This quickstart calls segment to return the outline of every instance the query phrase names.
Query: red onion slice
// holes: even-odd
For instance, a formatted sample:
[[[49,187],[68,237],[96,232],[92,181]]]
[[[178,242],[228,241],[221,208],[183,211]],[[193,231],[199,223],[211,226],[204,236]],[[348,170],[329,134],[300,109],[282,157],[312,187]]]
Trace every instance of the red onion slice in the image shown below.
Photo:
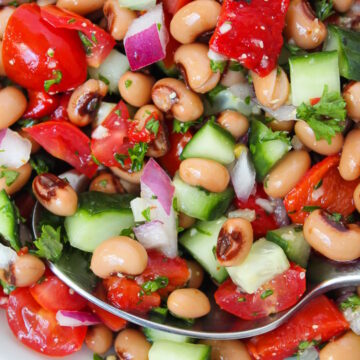
[[[100,324],[102,323],[100,319],[94,314],[86,312],[76,311],[69,311],[61,310],[56,313],[56,319],[59,325],[62,326],[69,327],[90,326]]]

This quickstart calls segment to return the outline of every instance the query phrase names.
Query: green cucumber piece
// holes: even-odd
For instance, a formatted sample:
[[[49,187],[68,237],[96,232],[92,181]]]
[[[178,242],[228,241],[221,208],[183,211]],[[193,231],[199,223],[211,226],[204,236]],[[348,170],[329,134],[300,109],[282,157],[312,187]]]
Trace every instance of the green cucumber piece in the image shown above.
[[[333,25],[329,24],[327,28],[328,32],[327,38],[324,44],[324,50],[326,51],[337,50],[339,58],[339,62],[340,74],[347,79],[359,81],[360,79],[360,34],[359,32],[346,29]]]
[[[170,341],[165,340],[161,340],[153,343],[153,344],[149,352],[149,360],[210,360],[211,349],[209,345],[197,344],[181,343]]]
[[[152,343],[156,341],[162,340],[166,340],[181,343],[190,343],[192,342],[192,338],[184,335],[179,335],[166,332],[154,329],[148,328],[142,328],[143,332],[147,339]]]
[[[249,138],[250,150],[258,181],[262,181],[265,177],[275,165],[291,148],[289,139],[282,134],[273,131],[260,121],[256,120],[252,120],[251,125],[250,137]]]
[[[175,188],[175,196],[177,199],[177,209],[187,215],[200,220],[213,220],[218,218],[223,215],[229,206],[234,196],[234,192],[232,188],[228,188],[224,192],[218,193],[212,193],[197,187],[192,186],[182,181],[179,175],[177,173],[172,181]]]
[[[185,147],[181,155],[181,159],[194,158],[201,158],[210,159],[221,163],[227,165],[233,162],[235,158],[234,152],[235,140],[231,134],[213,121],[208,121],[193,137]]]
[[[115,236],[120,235],[121,231],[135,225],[132,212],[130,206],[130,201],[135,197],[132,195],[108,194],[97,192],[87,192],[79,195],[79,203],[77,212],[72,216],[66,218],[64,223],[70,244],[74,247],[87,252],[93,252],[97,246],[109,238]]]
[[[156,4],[156,0],[118,0],[120,6],[128,8],[132,10],[148,10],[155,6]]]
[[[309,259],[311,247],[310,246],[305,239],[303,234],[302,227],[297,225],[292,225],[284,227],[272,231],[268,231],[266,235],[266,239],[277,244],[282,248],[289,259],[290,260],[296,263],[304,268],[306,268]]]
[[[127,57],[123,54],[116,50],[112,50],[110,53],[98,68],[89,67],[88,70],[91,78],[96,79],[102,80],[108,85],[110,93],[119,94],[118,83],[120,78],[124,73],[130,69],[130,66]]]
[[[183,233],[179,240],[180,244],[192,255],[209,274],[214,279],[219,283],[223,282],[228,278],[228,274],[225,268],[219,265],[214,254],[214,250],[216,247],[218,235],[222,226],[227,219],[224,216],[216,220],[205,222],[197,222],[195,226]]]
[[[233,282],[242,288],[246,292],[250,294],[255,293],[258,288],[278,275],[286,271],[290,266],[289,262],[282,248],[276,244],[265,239],[260,239],[254,243],[248,255],[243,263],[237,266],[226,268]]]
[[[0,233],[1,237],[3,237],[5,241],[9,243],[12,248],[17,251],[20,250],[20,246],[18,233],[18,229],[19,221],[16,208],[8,195],[5,190],[0,190]]]
[[[337,51],[332,51],[328,52],[319,52],[298,56],[293,56],[289,58],[291,85],[291,93],[293,105],[298,106],[303,102],[308,103],[311,98],[320,98],[323,93],[325,85],[327,85],[329,92],[336,92],[340,93],[340,78],[338,56]]]

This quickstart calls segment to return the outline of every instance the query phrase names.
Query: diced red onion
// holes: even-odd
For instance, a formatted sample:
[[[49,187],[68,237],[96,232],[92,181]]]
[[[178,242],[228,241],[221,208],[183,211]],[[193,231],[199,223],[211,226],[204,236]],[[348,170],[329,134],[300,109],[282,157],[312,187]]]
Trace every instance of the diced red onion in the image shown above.
[[[257,198],[255,201],[255,203],[265,210],[267,213],[272,214],[274,211],[274,206],[272,202],[270,200],[262,198]]]
[[[153,193],[157,198],[159,202],[165,211],[167,215],[170,215],[175,189],[171,182],[170,178],[167,174],[156,161],[152,158],[150,158],[143,170],[143,174],[141,178],[141,182],[142,190],[143,192],[143,184],[145,184]]]
[[[274,209],[273,213],[275,217],[277,223],[279,227],[281,227],[286,226],[290,224],[290,221],[282,199],[272,199],[272,203],[274,207]]]
[[[56,319],[59,325],[62,326],[69,327],[90,326],[100,324],[102,323],[100,319],[94,314],[88,312],[74,311],[69,311],[61,310],[56,313]]]
[[[231,171],[231,178],[234,189],[237,197],[245,202],[248,199],[255,185],[256,172],[251,161],[249,153],[246,149],[241,154],[239,158],[238,158],[234,167]]]
[[[0,243],[0,269],[4,269],[7,270],[12,263],[16,261],[17,257],[18,257],[16,252],[12,249]]]
[[[132,71],[134,71],[164,59],[166,55],[166,48],[169,38],[164,19],[164,13],[161,3],[145,14],[134,20],[129,28],[124,40],[125,51]]]
[[[168,241],[166,232],[164,227],[164,223],[160,221],[156,220],[154,221],[148,222],[133,229],[136,237],[139,242],[147,249],[160,249],[163,247],[168,245]]]
[[[0,166],[5,166],[11,168],[18,168],[22,166],[28,162],[30,158],[31,150],[31,143],[29,140],[22,137],[16,132],[9,129],[5,129],[0,131]]]
[[[278,121],[283,121],[296,120],[296,107],[292,105],[284,105],[277,109],[278,110],[273,110],[270,108],[263,105],[255,98],[251,99],[262,109]]]

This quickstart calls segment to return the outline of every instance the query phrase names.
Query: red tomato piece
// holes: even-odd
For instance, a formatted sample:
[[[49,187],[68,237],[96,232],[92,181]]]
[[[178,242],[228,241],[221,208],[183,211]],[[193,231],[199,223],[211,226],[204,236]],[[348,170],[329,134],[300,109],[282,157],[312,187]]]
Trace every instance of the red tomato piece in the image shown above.
[[[48,23],[57,29],[66,29],[80,31],[86,37],[86,41],[89,45],[87,47],[87,55],[86,57],[88,65],[94,67],[99,67],[114,47],[116,43],[112,36],[89,20],[79,15],[59,8],[59,7],[52,5],[41,7],[41,17]],[[74,31],[73,36],[75,37]]]
[[[105,130],[104,136],[100,138],[92,138],[91,143],[91,149],[93,154],[98,161],[106,166],[112,166],[121,167],[121,165],[115,158],[115,154],[128,154],[128,149],[132,146],[127,137],[129,124],[128,120],[130,116],[127,108],[124,102],[120,101],[117,105],[104,121],[101,125]]]
[[[146,128],[147,124],[152,120],[157,120],[159,123],[159,128],[158,133],[162,132],[161,126],[162,128],[161,122],[157,113],[153,112],[148,117],[144,122],[141,122],[137,120],[131,120],[129,124],[128,133],[128,137],[130,141],[130,142],[135,143],[142,142],[149,143],[153,141],[156,137],[154,133],[150,131]],[[142,125],[142,129],[139,129],[140,125]]]
[[[255,210],[256,214],[256,219],[251,222],[252,227],[254,232],[254,236],[256,239],[265,236],[268,231],[273,230],[278,228],[277,223],[273,214],[268,214],[261,206],[256,203],[256,200],[260,198],[263,199],[269,199],[263,188],[263,184],[258,183],[256,187],[256,192],[250,196],[246,202],[239,199],[235,199],[235,206],[239,209],[248,209]]]
[[[113,276],[103,281],[107,294],[107,298],[111,304],[125,311],[129,311],[139,313],[146,313],[154,307],[160,306],[161,299],[159,294],[155,292],[148,294],[144,293],[140,285],[137,284],[135,280],[129,279],[122,277]]]
[[[136,277],[135,279],[140,286],[147,281],[154,280],[158,277],[167,277],[169,281],[168,285],[166,287],[159,290],[158,291],[161,296],[165,296],[177,288],[184,287],[188,280],[189,280],[190,274],[186,261],[180,257],[176,257],[172,259],[167,257],[159,251],[153,250],[148,250],[148,263],[147,267],[142,274]]]
[[[24,131],[28,132],[45,150],[55,157],[65,161],[70,164],[79,171],[90,178],[94,176],[98,167],[91,158],[90,147],[90,140],[82,131],[72,124],[67,122],[49,121],[27,128],[24,128]]]
[[[170,28],[170,24],[174,14],[183,6],[187,4],[191,0],[183,0],[175,1],[167,0],[163,3],[164,5],[164,12],[165,24],[168,30],[169,36],[169,40],[166,47],[166,56],[163,61],[165,67],[169,69],[175,65],[174,56],[175,52],[181,44],[176,40],[174,38],[171,34],[169,30]]]
[[[88,305],[92,312],[97,315],[106,326],[110,329],[115,332],[117,332],[126,327],[127,323],[127,321],[108,312],[97,306],[92,303],[89,302]],[[95,291],[95,295],[100,299],[104,301],[106,301],[106,297],[105,290],[101,283],[100,282]]]
[[[56,312],[60,310],[77,311],[82,310],[87,304],[87,300],[83,298],[71,289],[58,278],[54,275],[50,275],[45,278],[41,283],[36,283],[29,289],[31,294],[41,307],[49,311]]]
[[[61,96],[58,107],[53,112],[50,117],[51,120],[64,121],[70,121],[68,116],[67,109],[72,93],[68,92],[61,95]]]
[[[169,133],[169,144],[170,142],[169,151],[165,155],[157,159],[161,166],[168,172],[171,177],[173,177],[180,166],[181,161],[180,156],[188,142],[190,142],[192,135],[190,131],[188,131],[184,134],[178,133],[174,133],[170,126]]]
[[[58,107],[59,103],[59,97],[56,95],[50,95],[44,91],[38,91],[28,90],[28,94],[29,100],[27,108],[24,114],[23,113],[23,118],[29,118],[38,119],[49,115]]]
[[[71,31],[64,29],[56,29],[41,19],[39,6],[35,4],[24,4],[17,8],[9,19],[4,36],[2,53],[4,68],[7,76],[16,83],[28,89],[39,91],[44,91],[44,85],[45,81],[58,78],[58,82],[51,85],[49,90],[51,93],[67,91],[75,88],[83,83],[86,79],[87,73],[86,60],[86,56],[79,38]]]
[[[320,97],[315,97],[317,98],[311,98],[310,101],[310,105],[313,106],[317,104],[321,99]]]
[[[8,300],[8,295],[5,294],[2,287],[0,285],[0,309],[5,309],[7,308]]]
[[[289,216],[294,223],[299,223],[303,224],[306,218],[309,214],[309,211],[304,211],[304,206],[313,206],[318,207],[333,213],[339,213],[346,217],[352,213],[355,209],[353,198],[353,193],[359,181],[346,181],[341,177],[337,168],[340,160],[340,155],[334,155],[326,158],[312,167],[304,176],[300,181],[286,196],[284,200],[284,204]]]
[[[22,191],[15,194],[14,199],[15,203],[19,210],[20,215],[24,218],[29,221],[31,219],[34,207],[36,202],[34,198],[29,192],[25,190],[26,191]]]
[[[241,318],[247,320],[259,319],[286,309],[297,303],[306,290],[306,281],[305,270],[297,265],[292,263],[290,268],[282,274],[279,275],[259,288],[254,294],[248,294],[239,290],[239,288],[229,279],[218,288],[215,293],[215,300],[220,308]]]
[[[163,3],[165,11],[172,15],[176,15],[174,14],[181,8],[190,2],[192,0],[163,0]]]
[[[214,51],[229,58],[234,59],[250,70],[253,70],[261,76],[266,76],[277,66],[277,62],[283,43],[282,31],[285,24],[285,15],[289,4],[289,0],[253,0],[249,1],[245,0],[226,0],[223,2],[221,14],[214,33],[210,41],[210,48]]]
[[[45,310],[37,303],[31,295],[28,288],[18,288],[10,294],[7,311],[7,317],[10,328],[14,335],[24,344],[30,348],[44,355],[53,356],[64,356],[69,355],[80,350],[86,335],[87,327],[63,327],[59,325],[56,320],[55,313]]]
[[[247,346],[254,359],[261,360],[281,360],[291,355],[297,351],[299,344],[303,341],[310,341],[315,340],[325,342],[338,335],[349,328],[348,324],[341,313],[333,302],[329,300],[325,295],[316,298],[306,305],[286,323],[278,328],[268,333],[254,337],[247,341]]]

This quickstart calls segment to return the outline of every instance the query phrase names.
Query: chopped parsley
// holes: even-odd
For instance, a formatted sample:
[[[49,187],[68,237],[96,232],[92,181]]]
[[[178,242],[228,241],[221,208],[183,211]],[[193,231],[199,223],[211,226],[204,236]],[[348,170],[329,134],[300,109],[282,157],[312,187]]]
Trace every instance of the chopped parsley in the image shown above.
[[[173,124],[173,133],[179,133],[184,134],[193,126],[197,125],[202,122],[203,119],[201,118],[195,121],[182,122],[176,119],[174,119]]]
[[[314,186],[314,190],[316,190],[320,188],[322,186],[323,180],[322,179]]]
[[[101,165],[101,164],[97,158],[96,158],[94,154],[91,154],[91,157],[93,161],[96,165]]]
[[[122,114],[120,110],[121,109],[118,109],[114,111],[115,114],[120,117],[122,116]]]
[[[54,50],[51,48],[49,48],[47,52],[47,54],[49,57],[53,57],[54,55]]]
[[[114,156],[115,160],[119,163],[120,163],[123,168],[125,166],[124,162],[128,157],[128,156],[124,154],[120,154],[116,153]]]
[[[340,222],[342,219],[342,215],[339,213],[334,213],[332,214],[327,214],[327,218],[331,221],[336,222]]]
[[[315,3],[315,10],[317,18],[318,18],[322,21],[323,21],[335,13],[333,9],[333,0],[316,0]]]
[[[353,311],[357,309],[360,305],[360,297],[356,295],[352,295],[340,304],[340,308],[343,310],[345,310],[349,308]]]
[[[68,20],[67,23],[70,24],[77,22],[76,21],[76,19],[74,18],[72,18]]]
[[[83,32],[79,31],[78,30],[78,34],[83,45],[85,51],[87,55],[91,55],[92,51],[93,44],[92,42]]]
[[[158,32],[159,30],[160,32],[162,25],[161,23],[157,23]]]
[[[312,346],[317,346],[320,342],[321,341],[313,340],[311,341],[301,341],[298,346],[298,350],[301,352],[307,349]]]
[[[223,73],[227,64],[227,62],[225,61],[220,61],[210,60],[210,67],[212,71],[212,72],[216,73],[217,72]]]
[[[35,170],[38,175],[49,172],[49,168],[47,164],[42,158],[36,157],[37,158],[32,158],[30,159],[30,163],[31,167]]]
[[[133,81],[129,79],[128,79],[126,80],[125,81],[125,88],[127,89],[132,85]]]
[[[100,181],[99,184],[101,187],[106,188],[106,187],[108,183],[109,182],[105,179],[104,179]]]
[[[246,105],[250,105],[251,101],[251,97],[249,96],[247,96],[244,100],[244,101]]]
[[[95,353],[93,355],[93,360],[104,360],[104,358],[99,355]]]
[[[1,167],[0,170],[0,178],[4,178],[5,180],[6,186],[11,186],[16,180],[20,174],[16,171],[14,170],[10,170],[3,167]]]
[[[159,276],[154,280],[145,282],[142,286],[142,288],[145,293],[146,294],[150,294],[157,291],[162,288],[166,287],[169,283],[169,279],[168,278],[163,276]]]
[[[302,211],[307,212],[312,212],[318,209],[322,209],[321,208],[320,206],[303,206]]]
[[[92,32],[91,37],[91,39],[94,44],[98,44],[98,41],[96,37],[96,33],[94,32]]]
[[[123,229],[120,234],[120,236],[127,236],[133,238],[135,237],[133,230],[133,228],[132,227],[128,227],[130,228]]]
[[[55,84],[59,84],[61,82],[62,78],[62,72],[59,70],[53,70],[52,75],[53,73],[53,78],[44,81],[44,88],[45,92],[49,92],[51,86]]]
[[[273,295],[274,291],[272,289],[268,289],[266,290],[262,293],[260,297],[261,299],[265,299],[270,296]]]
[[[229,65],[229,70],[238,72],[242,72],[244,69],[241,64],[237,62],[232,60]]]
[[[246,302],[246,298],[244,297],[238,297],[237,301],[240,302]]]
[[[131,149],[128,150],[129,155],[131,162],[131,170],[135,172],[137,172],[141,170],[143,166],[145,156],[148,148],[148,144],[143,142],[139,142]]]
[[[216,87],[209,92],[208,91],[207,96],[211,104],[213,104],[217,95],[221,92],[227,89],[227,87],[220,84],[219,83]]]
[[[6,295],[8,295],[13,291],[17,288],[16,287],[12,285],[11,285],[4,281],[0,279],[0,284],[3,289],[3,290]]]
[[[159,129],[160,125],[159,121],[152,117],[147,123],[145,127],[148,131],[152,133],[156,136],[157,136]]]
[[[100,74],[98,75],[98,79],[105,83],[106,85],[110,85],[110,80],[108,79],[104,76]]]
[[[337,134],[344,130],[344,121],[346,117],[346,103],[339,93],[335,92],[328,92],[328,87],[325,85],[322,96],[319,102],[312,106],[307,104],[303,103],[297,108],[297,118],[306,121],[314,132],[317,141],[318,140],[324,139],[331,145],[332,138]]]
[[[37,249],[35,254],[41,257],[51,261],[57,261],[60,257],[63,249],[63,245],[61,242],[61,227],[59,227],[55,230],[51,225],[43,225],[41,229],[41,237],[37,239],[33,242]]]
[[[151,221],[150,212],[151,211],[150,207],[147,207],[146,209],[141,212],[142,215],[148,223],[149,222]]]

